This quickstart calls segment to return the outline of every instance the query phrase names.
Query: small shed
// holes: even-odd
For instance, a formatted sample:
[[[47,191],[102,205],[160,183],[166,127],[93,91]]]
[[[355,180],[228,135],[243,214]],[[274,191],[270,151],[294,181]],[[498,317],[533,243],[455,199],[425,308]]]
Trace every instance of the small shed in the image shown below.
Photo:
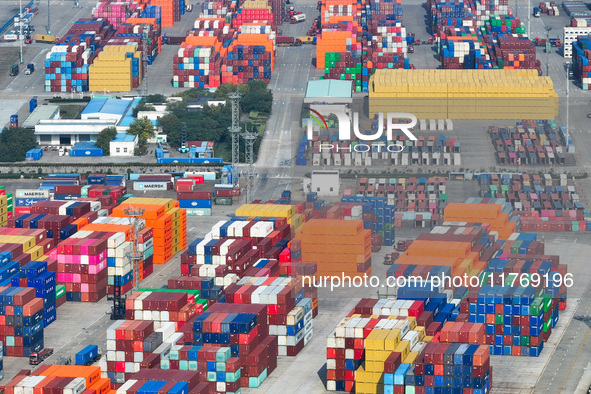
[[[138,141],[138,136],[132,135],[125,133],[118,133],[114,139],[110,143],[110,156],[133,156],[134,154],[135,148]]]

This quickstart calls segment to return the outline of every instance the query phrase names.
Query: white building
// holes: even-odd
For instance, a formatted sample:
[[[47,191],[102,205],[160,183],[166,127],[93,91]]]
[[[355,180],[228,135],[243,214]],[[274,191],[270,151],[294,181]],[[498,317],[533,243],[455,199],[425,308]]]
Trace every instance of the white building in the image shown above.
[[[304,177],[304,192],[314,192],[318,193],[318,196],[338,196],[340,188],[340,175],[339,171],[327,171],[313,171],[310,179]]]
[[[139,137],[125,133],[118,133],[113,141],[110,142],[110,156],[133,156],[135,149]]]
[[[68,146],[73,145],[79,142],[83,142],[96,141],[98,135],[104,128],[116,126],[116,121],[100,120],[62,120],[41,120],[35,126],[35,135],[40,145],[55,145]]]

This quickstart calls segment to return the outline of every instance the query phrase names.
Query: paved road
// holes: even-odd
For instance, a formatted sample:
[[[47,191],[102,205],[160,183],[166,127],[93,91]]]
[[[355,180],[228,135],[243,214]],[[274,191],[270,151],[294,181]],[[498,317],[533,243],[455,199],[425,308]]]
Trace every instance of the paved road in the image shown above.
[[[274,100],[271,114],[268,122],[255,167],[255,171],[258,175],[254,182],[257,198],[272,199],[280,198],[281,191],[290,185],[294,188],[301,188],[300,180],[290,181],[293,174],[294,154],[297,145],[295,141],[299,140],[301,128],[299,122],[307,81],[318,79],[323,70],[318,70],[313,66],[312,61],[315,56],[316,47],[312,45],[304,45],[300,47],[278,47],[275,67],[269,87],[273,90]],[[280,27],[284,35],[295,36],[302,36],[306,34],[312,21],[318,14],[314,0],[306,0],[295,4],[296,10],[302,10],[307,16],[307,22],[293,25],[287,23]]]

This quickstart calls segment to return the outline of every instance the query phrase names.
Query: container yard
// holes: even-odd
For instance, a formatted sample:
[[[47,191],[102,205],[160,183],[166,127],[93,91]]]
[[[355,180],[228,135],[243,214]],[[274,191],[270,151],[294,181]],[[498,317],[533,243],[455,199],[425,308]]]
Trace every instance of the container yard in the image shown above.
[[[0,392],[8,394],[64,394],[251,393],[584,393],[591,387],[591,355],[588,351],[591,276],[588,269],[591,223],[591,160],[589,76],[591,9],[585,2],[442,1],[308,0],[214,0],[194,3],[187,0],[79,1],[26,4],[24,18],[10,21],[1,40],[0,116],[6,127],[0,135],[0,331]]]

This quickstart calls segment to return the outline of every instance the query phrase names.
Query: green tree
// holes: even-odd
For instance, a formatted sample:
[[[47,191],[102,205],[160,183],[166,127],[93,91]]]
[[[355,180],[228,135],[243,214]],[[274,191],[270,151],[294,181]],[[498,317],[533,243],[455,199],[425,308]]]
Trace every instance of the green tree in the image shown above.
[[[256,111],[268,115],[271,111],[273,99],[273,95],[271,91],[263,81],[252,81],[248,83],[248,92],[241,98],[241,107],[244,112],[248,113],[252,111]]]
[[[117,133],[117,129],[114,127],[107,127],[100,132],[94,145],[102,149],[105,156],[110,156],[110,142],[116,137]]]
[[[155,136],[154,126],[151,122],[147,117],[143,117],[134,120],[129,127],[126,134],[137,135],[138,137],[139,145],[143,146],[147,145],[147,140],[150,138]]]
[[[249,86],[244,84],[235,85],[233,84],[222,84],[215,90],[214,97],[219,100],[225,100],[229,94],[237,90],[243,95],[247,93],[249,89]]]
[[[0,162],[10,162],[25,161],[26,153],[29,150],[37,147],[37,142],[34,134],[34,130],[17,127],[18,128],[4,128],[0,136]]]
[[[162,103],[166,103],[167,97],[161,94],[151,94],[153,95],[149,95],[145,98],[145,102],[148,103],[155,103],[157,104]]]
[[[171,113],[164,116],[160,118],[159,122],[163,133],[167,135],[167,140],[170,145],[177,148],[180,144],[180,140],[181,122],[177,116]]]

